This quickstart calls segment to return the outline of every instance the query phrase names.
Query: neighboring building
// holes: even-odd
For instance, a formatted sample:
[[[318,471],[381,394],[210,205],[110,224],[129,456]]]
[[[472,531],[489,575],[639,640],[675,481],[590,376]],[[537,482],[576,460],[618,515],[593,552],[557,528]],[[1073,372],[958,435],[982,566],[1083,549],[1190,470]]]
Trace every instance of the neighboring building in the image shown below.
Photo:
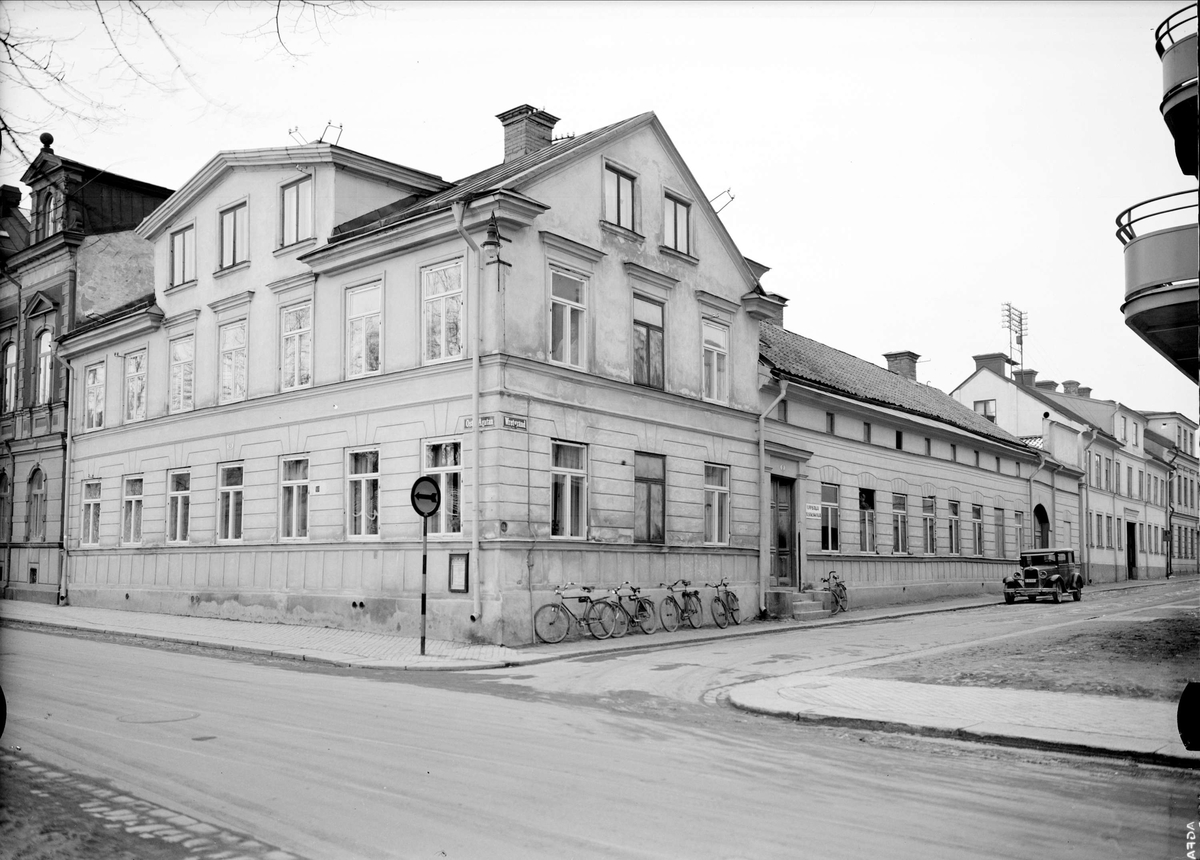
[[[1150,444],[1157,446],[1154,453],[1167,463],[1171,471],[1168,480],[1168,535],[1170,539],[1169,568],[1172,575],[1198,573],[1197,547],[1200,512],[1200,501],[1197,497],[1200,492],[1200,464],[1196,452],[1196,439],[1197,423],[1177,412],[1145,411]]]
[[[68,431],[67,402],[72,384],[91,392],[98,380],[74,374],[57,353],[55,343],[80,323],[105,315],[147,293],[154,268],[149,245],[132,230],[170,194],[170,190],[100,170],[54,154],[52,135],[42,134],[43,147],[21,180],[31,188],[32,225],[11,213],[20,197],[12,188],[4,188],[4,279],[0,283],[0,438],[5,446],[0,465],[0,535],[4,540],[3,568],[4,596],[58,602],[65,594],[62,520]]]
[[[1200,377],[1200,353],[1197,346],[1200,333],[1200,290],[1197,285],[1198,257],[1197,198],[1194,182],[1190,189],[1146,200],[1117,215],[1117,236],[1124,246],[1125,292],[1122,308],[1128,326],[1195,383]],[[1157,27],[1155,46],[1163,67],[1163,91],[1160,111],[1173,138],[1176,157],[1183,175],[1197,177],[1197,124],[1197,7],[1194,2],[1172,15]]]
[[[1092,399],[1090,388],[1068,379],[1060,392],[1054,380],[1037,380],[1037,370],[1027,369],[1007,374],[1008,358],[1000,353],[973,356],[977,370],[951,393],[957,401],[994,420],[996,424],[1047,453],[1056,462],[1079,470],[1078,509],[1070,515],[1081,525],[1076,535],[1087,578],[1094,583],[1166,576],[1167,569],[1167,464],[1146,441],[1147,417],[1117,402]]]

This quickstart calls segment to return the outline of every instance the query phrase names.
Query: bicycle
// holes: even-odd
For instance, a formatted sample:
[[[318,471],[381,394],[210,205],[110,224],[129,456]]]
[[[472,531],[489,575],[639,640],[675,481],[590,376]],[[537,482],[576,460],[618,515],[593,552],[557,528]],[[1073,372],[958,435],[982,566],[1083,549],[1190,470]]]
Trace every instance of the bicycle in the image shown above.
[[[658,626],[657,616],[653,601],[646,597],[639,597],[640,589],[627,581],[609,592],[614,596],[603,601],[615,608],[615,623],[612,635],[614,639],[624,636],[631,625],[648,635],[654,633]],[[634,610],[631,614],[624,602],[627,598],[633,601]],[[623,594],[622,589],[628,589],[630,594]]]
[[[659,586],[667,589],[669,593],[660,603],[659,612],[663,628],[673,633],[679,626],[681,620],[686,620],[696,630],[702,625],[702,607],[698,590],[687,590],[691,582],[685,579],[679,579],[669,586],[664,583]],[[682,607],[674,595],[676,589],[682,585],[681,595],[683,602]]]
[[[555,644],[562,641],[573,626],[587,630],[595,639],[607,639],[612,635],[616,622],[615,611],[611,603],[604,600],[593,600],[590,594],[593,589],[587,586],[578,586],[573,582],[554,588],[559,602],[548,603],[538,609],[533,618],[535,635],[546,644]],[[572,612],[565,599],[576,600],[587,605],[579,617]],[[564,598],[564,592],[573,588],[579,588],[583,593]]]
[[[822,583],[828,583],[828,589],[832,598],[831,615],[835,615],[839,612],[848,611],[848,596],[846,588],[844,584],[838,577],[835,571],[830,570],[828,577],[822,579]]]
[[[725,629],[731,619],[735,625],[740,624],[740,605],[736,593],[730,591],[727,578],[723,578],[720,582],[714,584],[706,583],[706,586],[716,589],[716,593],[712,600],[712,612],[714,620],[718,627]]]

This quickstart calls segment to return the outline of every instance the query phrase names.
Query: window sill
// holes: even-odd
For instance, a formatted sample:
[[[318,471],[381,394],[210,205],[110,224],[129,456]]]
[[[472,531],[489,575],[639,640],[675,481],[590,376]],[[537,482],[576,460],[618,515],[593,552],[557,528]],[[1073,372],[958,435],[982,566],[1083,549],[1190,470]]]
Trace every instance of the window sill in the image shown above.
[[[213,272],[214,279],[221,278],[236,272],[247,270],[250,266],[250,260],[245,260],[224,268],[220,268]]]
[[[669,246],[661,245],[659,247],[660,254],[697,266],[699,262],[698,258]]]
[[[181,292],[196,286],[198,282],[195,278],[189,280],[178,284],[169,284],[164,290],[164,294],[169,295],[177,292]]]
[[[644,243],[645,237],[633,230],[602,219],[599,223],[600,228],[605,232],[623,239],[636,242],[640,244]]]
[[[296,252],[315,246],[318,242],[315,236],[293,243],[278,248],[272,253],[277,257]]]

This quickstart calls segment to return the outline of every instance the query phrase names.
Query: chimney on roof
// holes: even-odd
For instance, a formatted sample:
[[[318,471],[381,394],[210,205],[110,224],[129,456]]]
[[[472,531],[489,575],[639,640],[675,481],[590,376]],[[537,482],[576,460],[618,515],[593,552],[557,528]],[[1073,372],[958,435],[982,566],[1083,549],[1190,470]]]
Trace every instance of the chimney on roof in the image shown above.
[[[1091,387],[1079,386],[1077,390],[1078,396],[1085,398],[1090,398],[1092,389]]]
[[[19,188],[9,185],[0,186],[0,210],[2,210],[2,214],[7,215],[19,208],[21,197],[21,192]]]
[[[1057,392],[1057,382],[1050,380],[1042,380],[1036,382],[1034,384],[1037,389],[1049,392]]]
[[[899,351],[884,354],[889,370],[905,378],[916,381],[916,365],[920,355],[911,351]]]
[[[1079,382],[1074,380],[1067,380],[1062,382],[1063,393],[1070,395],[1078,395],[1079,386]]]
[[[509,110],[497,115],[504,128],[504,162],[509,162],[551,145],[553,128],[560,118],[526,104]]]
[[[1022,369],[1014,373],[1014,377],[1019,385],[1026,387],[1034,387],[1037,374],[1037,371],[1032,369]]]
[[[1005,367],[1009,360],[1007,356],[1003,353],[993,353],[972,356],[976,364],[976,370],[989,369],[1001,377],[1005,377]]]

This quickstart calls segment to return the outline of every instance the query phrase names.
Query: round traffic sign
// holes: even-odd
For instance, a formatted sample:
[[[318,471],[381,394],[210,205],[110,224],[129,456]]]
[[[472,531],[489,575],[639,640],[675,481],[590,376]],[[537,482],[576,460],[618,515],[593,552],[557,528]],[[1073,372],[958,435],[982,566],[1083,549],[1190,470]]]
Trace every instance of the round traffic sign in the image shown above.
[[[410,495],[410,500],[413,508],[420,516],[427,518],[437,513],[440,507],[441,495],[439,483],[433,478],[428,476],[422,476],[414,483]]]

